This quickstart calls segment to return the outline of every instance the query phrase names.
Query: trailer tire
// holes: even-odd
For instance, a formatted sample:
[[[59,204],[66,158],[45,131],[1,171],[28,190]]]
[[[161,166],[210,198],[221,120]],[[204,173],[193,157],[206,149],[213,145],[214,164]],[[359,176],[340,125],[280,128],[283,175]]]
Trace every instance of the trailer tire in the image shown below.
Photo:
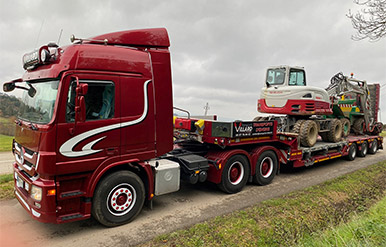
[[[358,150],[358,156],[361,157],[365,157],[368,151],[368,146],[367,141],[365,141],[361,144],[361,148],[362,149]]]
[[[353,126],[352,128],[354,133],[358,135],[360,135],[364,134],[364,126],[365,122],[364,118],[358,118],[354,120]]]
[[[352,161],[356,158],[357,152],[357,145],[355,143],[351,143],[353,144],[349,147],[349,151],[347,156],[346,157],[347,160]]]
[[[241,155],[234,155],[227,161],[223,169],[221,177],[221,181],[218,187],[223,191],[230,194],[236,193],[242,190],[246,183],[249,177],[250,171],[249,163],[245,156]]]
[[[270,150],[266,151],[264,151],[259,157],[256,163],[255,175],[253,177],[253,182],[262,186],[271,183],[275,176],[277,172],[278,166],[278,161],[276,156],[274,152]]]
[[[332,119],[331,124],[331,126],[329,132],[327,132],[328,137],[328,141],[333,142],[338,142],[341,140],[342,136],[342,124],[340,120],[336,119]]]
[[[378,148],[378,142],[379,141],[375,140],[371,142],[369,147],[368,152],[370,154],[375,154],[377,152]]]
[[[342,126],[342,135],[343,137],[347,137],[350,133],[351,125],[350,120],[346,118],[341,118],[343,119],[340,119]]]
[[[307,120],[301,125],[300,132],[300,139],[301,145],[307,147],[311,147],[315,145],[318,135],[318,127],[315,121],[311,120]]]
[[[100,181],[94,193],[92,208],[92,214],[95,219],[105,226],[110,227],[121,225],[129,222],[135,218],[139,213],[143,206],[145,198],[145,189],[142,181],[135,173],[128,171],[119,171],[109,175]]]

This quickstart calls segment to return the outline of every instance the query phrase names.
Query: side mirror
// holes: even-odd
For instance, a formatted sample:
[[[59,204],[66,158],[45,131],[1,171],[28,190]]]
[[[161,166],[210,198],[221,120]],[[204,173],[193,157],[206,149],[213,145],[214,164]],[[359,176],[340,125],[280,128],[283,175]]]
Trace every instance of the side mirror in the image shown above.
[[[6,82],[8,83],[4,83],[3,86],[3,91],[5,92],[9,92],[13,91],[16,87],[15,82]]]
[[[30,87],[28,90],[28,94],[31,98],[35,96],[36,94],[36,90],[31,84]]]
[[[86,83],[81,83],[79,86],[79,95],[84,96],[87,94],[88,90],[88,84]]]

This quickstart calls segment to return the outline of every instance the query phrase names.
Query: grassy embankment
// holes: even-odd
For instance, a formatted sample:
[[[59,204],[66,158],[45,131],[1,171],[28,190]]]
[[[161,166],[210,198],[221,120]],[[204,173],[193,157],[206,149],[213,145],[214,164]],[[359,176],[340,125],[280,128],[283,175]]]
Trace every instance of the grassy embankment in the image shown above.
[[[379,211],[385,208],[386,176],[386,160],[375,165],[303,190],[294,192],[279,198],[269,200],[252,207],[223,216],[212,219],[189,228],[160,236],[149,242],[145,243],[139,246],[296,246],[352,246],[386,246],[385,225],[385,211]],[[382,201],[369,211],[367,210],[381,199]]]
[[[12,145],[12,141],[14,137],[13,136],[9,136],[1,134],[0,135],[0,152],[9,151],[11,151]],[[5,124],[13,124],[13,123],[12,121],[11,123],[9,118],[0,117],[0,123]]]

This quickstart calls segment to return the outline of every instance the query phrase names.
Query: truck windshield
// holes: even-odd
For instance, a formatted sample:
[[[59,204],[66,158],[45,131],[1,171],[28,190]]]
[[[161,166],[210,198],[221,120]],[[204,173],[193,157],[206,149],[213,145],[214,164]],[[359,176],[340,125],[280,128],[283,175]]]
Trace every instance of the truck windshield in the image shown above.
[[[46,124],[50,122],[53,115],[55,102],[56,100],[59,82],[58,80],[51,80],[53,81],[37,82],[27,82],[27,85],[36,89],[36,93],[32,98],[26,90],[23,94],[20,110],[19,118],[30,122],[42,124]]]
[[[272,85],[279,85],[284,84],[285,73],[285,69],[278,68],[276,69],[270,69],[267,71],[267,75],[266,82],[267,86]]]

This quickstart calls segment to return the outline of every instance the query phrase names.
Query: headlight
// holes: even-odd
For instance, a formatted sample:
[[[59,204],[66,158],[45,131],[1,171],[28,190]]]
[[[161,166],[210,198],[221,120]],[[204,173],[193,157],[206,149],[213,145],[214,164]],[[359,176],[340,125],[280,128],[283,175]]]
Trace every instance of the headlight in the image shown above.
[[[42,190],[41,188],[34,185],[32,185],[31,190],[31,198],[32,198],[37,201],[41,201],[42,197]]]

